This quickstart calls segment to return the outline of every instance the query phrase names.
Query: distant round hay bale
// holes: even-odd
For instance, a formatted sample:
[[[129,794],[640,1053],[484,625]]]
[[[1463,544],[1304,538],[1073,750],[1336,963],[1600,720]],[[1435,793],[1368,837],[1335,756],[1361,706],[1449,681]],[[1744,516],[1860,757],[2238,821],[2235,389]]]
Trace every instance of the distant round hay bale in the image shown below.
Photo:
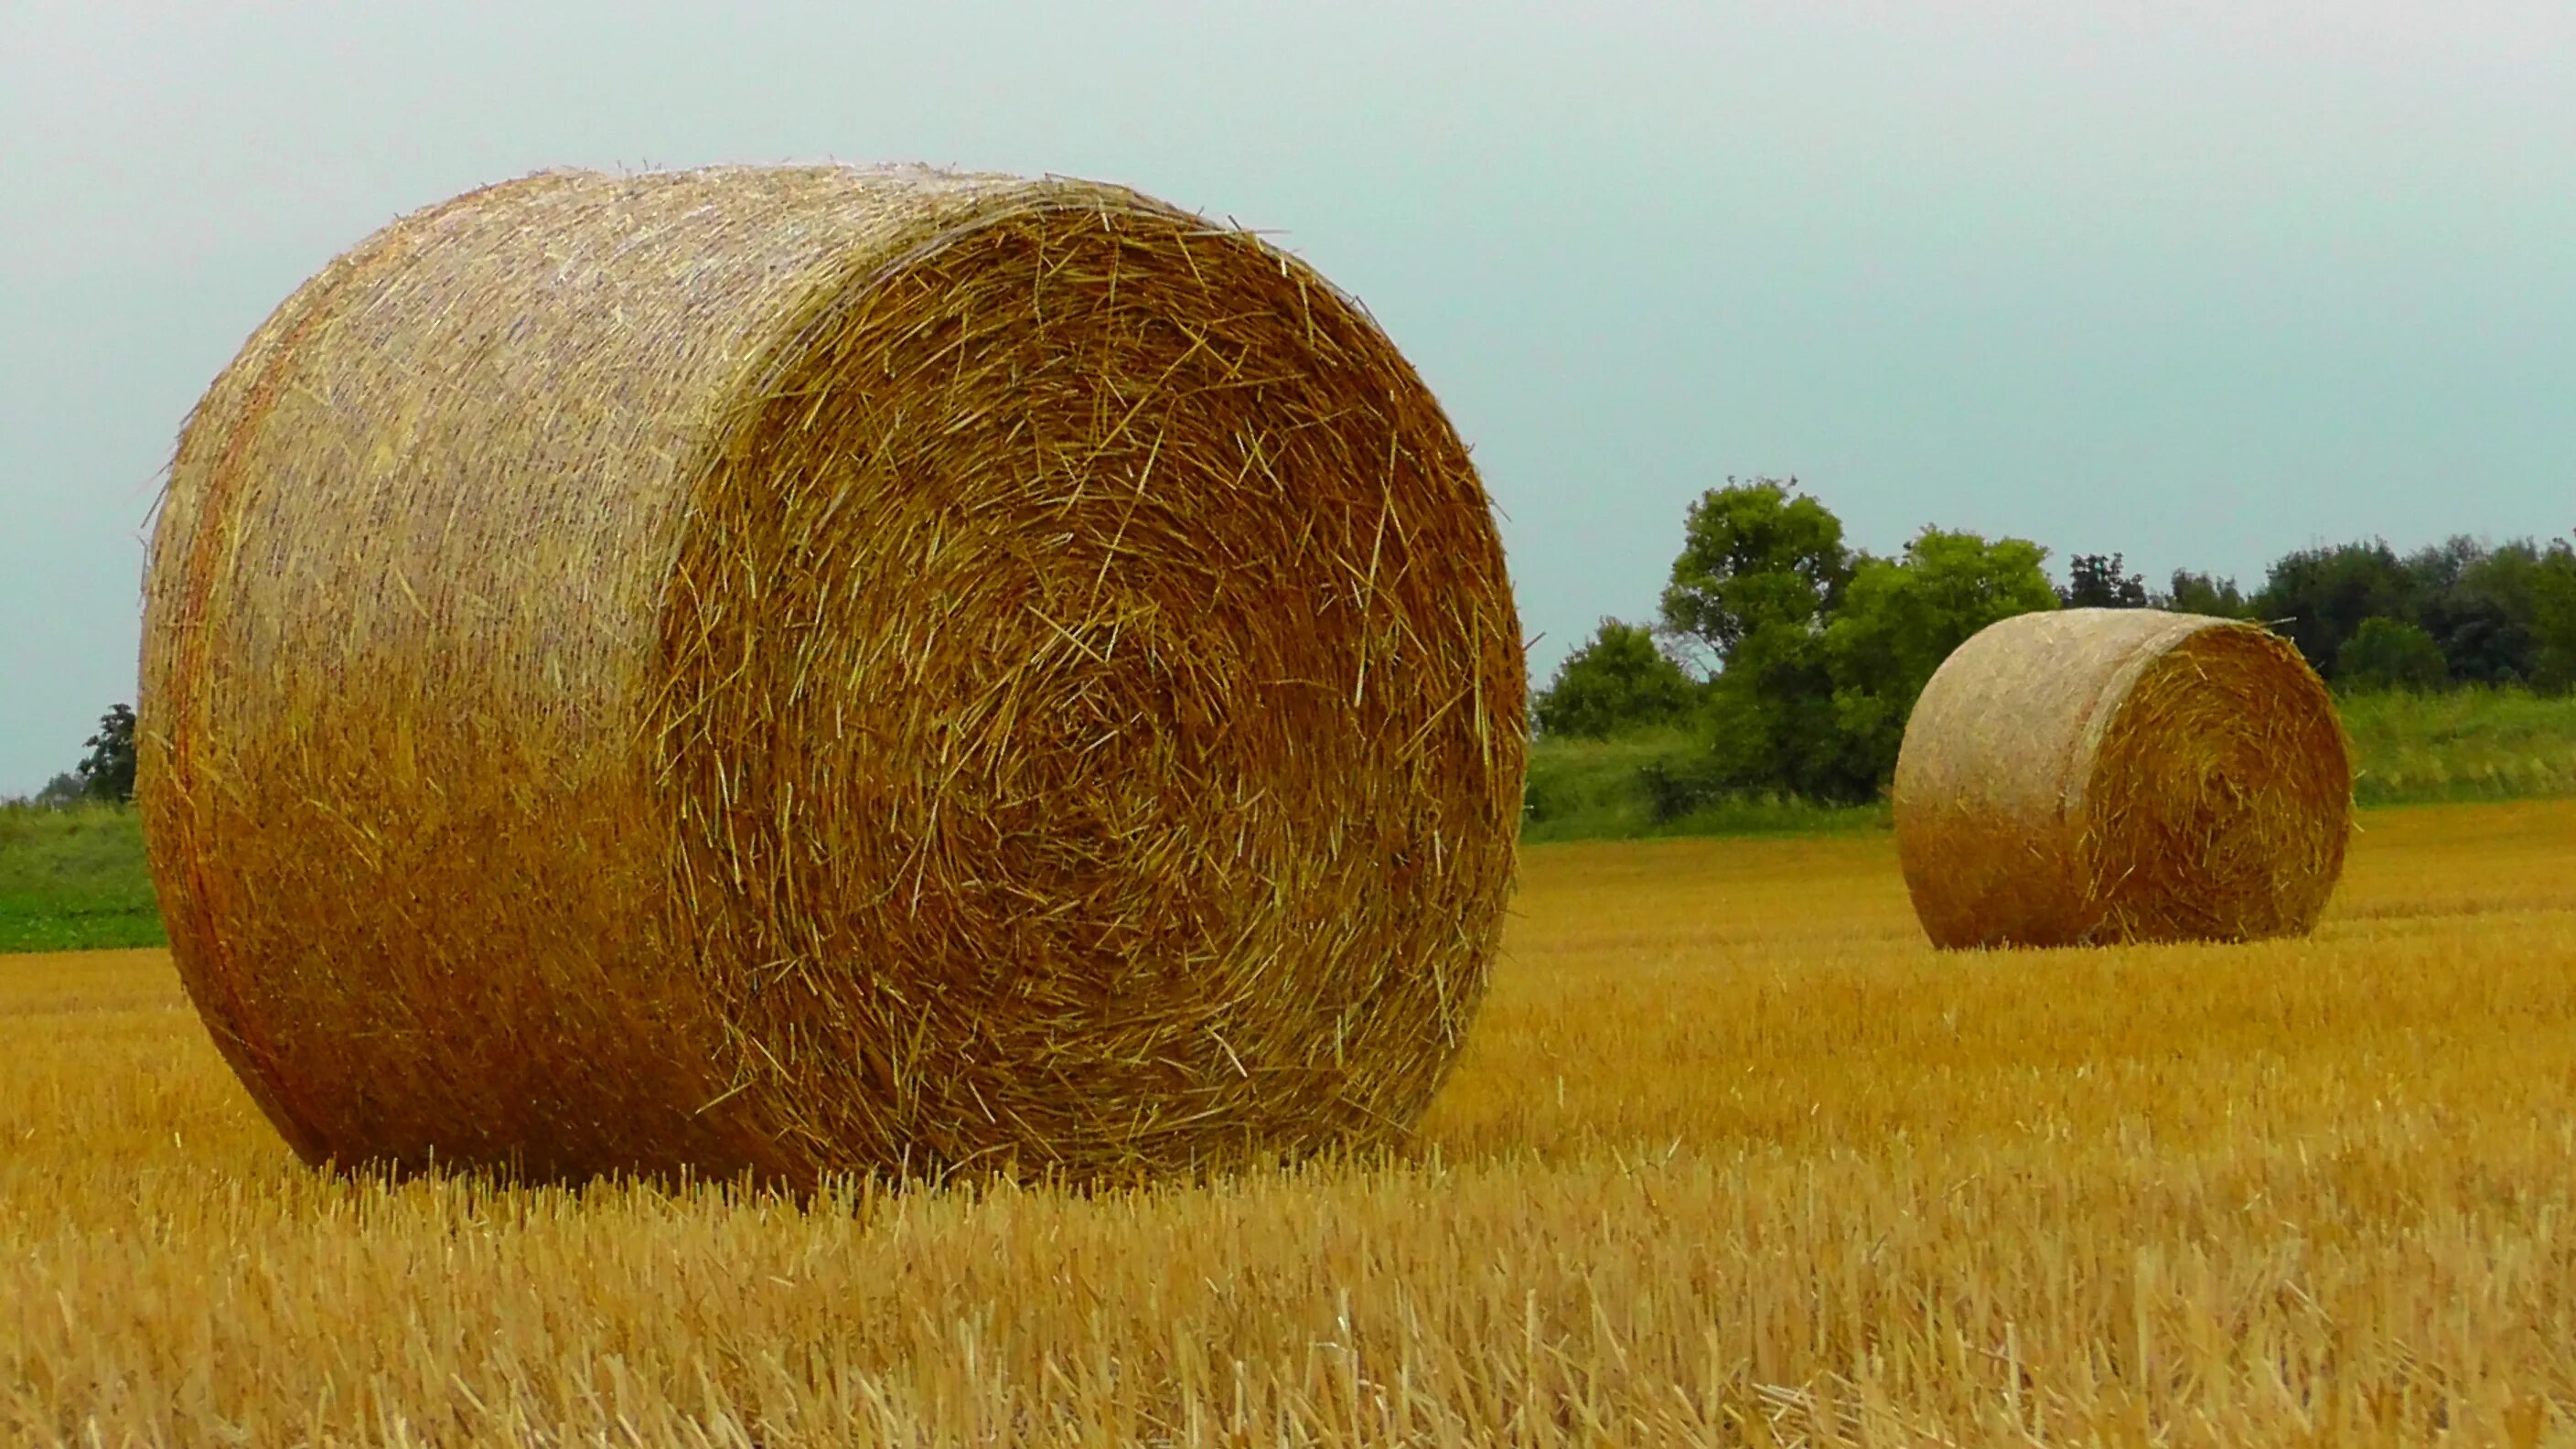
[[[1437,402],[1359,305],[1259,239],[1109,185],[902,169],[817,167],[535,176],[469,194],[395,222],[310,280],[253,335],[185,428],[151,554],[146,611],[141,799],[178,967],[221,1048],[292,1146],[312,1161],[490,1165],[541,1177],[692,1171],[807,1183],[834,1170],[1127,1175],[1310,1151],[1400,1131],[1441,1081],[1484,985],[1509,887],[1525,758],[1522,642],[1487,495]]]
[[[1950,656],[1925,688],[1905,731],[1892,800],[1902,869],[1919,917],[1934,944],[1945,948],[2274,937],[2308,932],[2323,910],[2340,872],[2350,826],[2351,772],[2347,744],[2327,691],[2293,646],[2260,627],[2216,618],[2141,610],[2078,609],[2013,617],[1984,629]]]

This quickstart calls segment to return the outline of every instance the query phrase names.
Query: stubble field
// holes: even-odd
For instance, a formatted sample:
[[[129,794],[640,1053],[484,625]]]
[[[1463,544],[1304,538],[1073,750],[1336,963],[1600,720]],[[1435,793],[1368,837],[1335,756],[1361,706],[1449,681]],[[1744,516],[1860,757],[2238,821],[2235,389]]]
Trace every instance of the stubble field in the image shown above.
[[[159,952],[0,957],[0,1442],[215,1444],[1461,1443],[1466,1444],[2576,1443],[2576,805],[2419,808],[2371,815],[2330,918],[2313,940],[2260,946],[1937,956],[1921,943],[1883,835],[1533,848],[1505,960],[1465,1061],[1406,1151],[1196,1187],[1079,1196],[1036,1190],[847,1191],[805,1205],[722,1188],[521,1190],[471,1180],[347,1181],[298,1167],[221,1065]]]

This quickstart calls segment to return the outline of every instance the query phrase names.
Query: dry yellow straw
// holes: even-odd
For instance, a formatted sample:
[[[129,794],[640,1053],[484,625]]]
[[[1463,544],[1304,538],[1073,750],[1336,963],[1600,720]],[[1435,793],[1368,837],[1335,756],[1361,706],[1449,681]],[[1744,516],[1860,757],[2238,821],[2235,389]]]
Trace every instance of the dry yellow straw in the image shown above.
[[[836,1169],[1131,1174],[1300,1152],[1402,1130],[1437,1087],[1482,991],[1508,890],[1524,762],[1521,640],[1489,503],[1460,441],[1421,381],[1356,303],[1260,240],[1112,186],[911,169],[737,168],[644,176],[549,173],[459,197],[378,232],[293,295],[218,380],[184,432],[150,562],[140,796],[179,968],[221,1047],[284,1135],[309,1160],[496,1165],[543,1177],[690,1169],[804,1183]]]
[[[2347,745],[2327,691],[2292,645],[2256,625],[2151,611],[2082,609],[2019,616],[1984,629],[1946,660],[1920,698],[1907,728],[1893,789],[1901,864],[1919,917],[1936,946],[2056,945],[2191,939],[2239,940],[2305,933],[2314,926],[2338,879],[2350,826],[2351,770]]]

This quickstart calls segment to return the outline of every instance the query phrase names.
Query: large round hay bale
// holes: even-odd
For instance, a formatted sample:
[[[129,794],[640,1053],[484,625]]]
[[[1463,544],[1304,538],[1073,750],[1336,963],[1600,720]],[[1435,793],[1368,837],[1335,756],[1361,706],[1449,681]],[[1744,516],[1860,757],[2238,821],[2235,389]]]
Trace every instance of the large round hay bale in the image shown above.
[[[2328,693],[2292,645],[2254,624],[2146,610],[2076,609],[2014,617],[1984,629],[1947,658],[1920,697],[1906,730],[1894,783],[1893,806],[1902,869],[1920,920],[1937,947],[2036,946],[2195,939],[2239,940],[2305,933],[2314,926],[2339,876],[2350,826],[2351,769],[2345,738]]]
[[[1522,644],[1488,497],[1436,400],[1359,306],[1261,240],[1121,189],[1076,181],[824,167],[534,176],[466,195],[393,223],[309,281],[257,331],[187,424],[153,545],[146,610],[141,801],[178,967],[221,1048],[286,1138],[309,1160],[496,1165],[539,1176],[692,1170],[806,1183],[835,1170],[1129,1174],[1318,1149],[1401,1129],[1441,1081],[1483,987],[1509,885],[1524,764]]]

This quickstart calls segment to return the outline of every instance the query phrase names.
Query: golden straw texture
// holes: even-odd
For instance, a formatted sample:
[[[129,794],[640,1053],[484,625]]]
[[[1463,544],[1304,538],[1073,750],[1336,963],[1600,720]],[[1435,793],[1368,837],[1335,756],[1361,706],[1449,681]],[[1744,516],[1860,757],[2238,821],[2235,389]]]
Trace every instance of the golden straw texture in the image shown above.
[[[1951,655],[1926,687],[1908,724],[1893,787],[1901,865],[1921,923],[1940,948],[2206,939],[2241,940],[2307,933],[2318,920],[2339,875],[2350,825],[2351,769],[2346,741],[2328,693],[2291,644],[2252,624],[2143,610],[2079,609],[2019,616],[1987,627]]]
[[[1525,753],[1521,640],[1487,496],[1436,401],[1360,307],[1260,240],[1121,189],[1068,180],[821,167],[531,176],[418,212],[364,242],[289,298],[220,377],[181,437],[147,585],[140,797],[177,963],[217,1042],[284,1136],[311,1161],[487,1164],[541,1177],[691,1170],[808,1184],[829,1171],[1121,1174],[1205,1168],[1400,1132],[1441,1081],[1482,990],[1508,892]]]

